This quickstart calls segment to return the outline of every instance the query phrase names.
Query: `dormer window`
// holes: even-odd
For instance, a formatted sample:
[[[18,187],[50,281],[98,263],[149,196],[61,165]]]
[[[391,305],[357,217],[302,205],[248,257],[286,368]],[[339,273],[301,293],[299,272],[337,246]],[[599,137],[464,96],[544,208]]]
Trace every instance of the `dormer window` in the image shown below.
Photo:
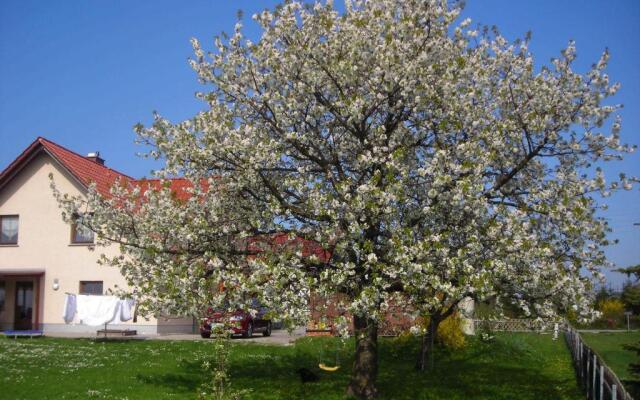
[[[84,219],[83,215],[74,215],[74,221],[76,221],[72,224],[71,235],[71,242],[74,244],[94,244],[94,232],[89,229],[84,223],[83,219]]]
[[[0,245],[15,245],[18,243],[19,221],[18,215],[2,215],[0,218]]]

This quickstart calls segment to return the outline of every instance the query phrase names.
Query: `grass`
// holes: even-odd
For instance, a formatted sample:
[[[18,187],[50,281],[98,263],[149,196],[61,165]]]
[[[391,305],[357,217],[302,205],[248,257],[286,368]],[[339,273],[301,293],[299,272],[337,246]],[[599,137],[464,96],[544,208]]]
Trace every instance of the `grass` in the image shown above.
[[[640,332],[636,331],[631,332],[599,333],[591,333],[585,332],[581,333],[583,340],[604,359],[605,363],[609,366],[622,381],[626,388],[637,396],[640,395],[640,381],[631,375],[628,368],[631,362],[639,363],[638,357],[634,352],[624,349],[624,345],[636,343],[640,342]]]
[[[209,342],[173,341],[122,341],[100,342],[84,339],[0,339],[0,399],[194,399],[198,387],[205,377],[199,365],[211,355],[212,347]],[[549,335],[527,334],[498,334],[493,342],[485,343],[469,337],[466,348],[458,352],[437,351],[434,370],[419,375],[413,368],[418,344],[414,339],[381,339],[378,385],[382,399],[581,399],[567,348],[562,340],[554,342]],[[341,348],[335,338],[303,338],[292,346],[280,347],[245,343],[234,339],[231,354],[233,387],[252,389],[250,399],[342,399],[349,378],[353,341]],[[303,385],[295,371],[302,366],[321,374],[320,381]],[[320,372],[317,367],[318,362],[334,363],[337,352],[342,369],[334,373]]]

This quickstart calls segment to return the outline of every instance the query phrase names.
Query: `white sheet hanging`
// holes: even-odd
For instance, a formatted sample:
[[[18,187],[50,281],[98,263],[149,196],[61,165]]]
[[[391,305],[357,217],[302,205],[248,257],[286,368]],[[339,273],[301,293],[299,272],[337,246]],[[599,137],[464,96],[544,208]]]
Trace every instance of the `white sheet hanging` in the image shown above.
[[[90,326],[98,326],[110,323],[117,318],[119,319],[120,301],[117,297],[111,296],[103,296],[77,295],[77,313],[81,323]]]
[[[76,295],[74,294],[67,293],[65,296],[63,310],[63,319],[67,324],[72,322],[75,316],[77,307],[76,300]]]
[[[118,322],[123,322],[128,321],[132,319],[133,313],[133,309],[135,305],[135,300],[131,299],[123,299],[125,300],[121,300],[120,307],[120,321]]]
[[[77,313],[81,324],[92,326],[100,326],[106,324],[117,324],[128,321],[132,318],[133,313],[132,311],[135,305],[135,300],[129,299],[120,299],[114,296],[90,295],[82,295],[66,294],[63,312],[63,318],[66,323],[71,323]]]

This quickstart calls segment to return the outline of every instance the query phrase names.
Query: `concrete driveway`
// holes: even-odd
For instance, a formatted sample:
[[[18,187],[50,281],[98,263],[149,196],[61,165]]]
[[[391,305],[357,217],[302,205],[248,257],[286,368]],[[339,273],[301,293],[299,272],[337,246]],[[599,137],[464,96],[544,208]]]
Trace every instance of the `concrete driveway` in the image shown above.
[[[250,338],[245,338],[238,336],[233,337],[233,343],[259,343],[271,345],[289,345],[291,344],[301,337],[305,336],[305,328],[301,327],[294,330],[291,334],[286,330],[273,330],[271,336],[265,337],[260,333],[256,333]],[[202,339],[199,334],[166,334],[164,335],[149,335],[144,337],[145,339],[156,340],[197,340],[206,341],[211,339]]]
[[[273,330],[271,337],[265,337],[260,333],[254,334],[252,338],[243,338],[237,335],[232,339],[234,343],[261,343],[271,345],[281,345],[285,346],[291,344],[301,337],[305,336],[305,328],[301,327],[294,330],[291,334],[285,330]],[[161,334],[155,335],[141,334],[141,335],[121,337],[109,337],[109,340],[180,340],[207,341],[212,339],[204,339],[198,334]],[[55,332],[53,333],[46,333],[45,336],[49,337],[72,338],[100,338],[99,336],[83,333],[71,333]]]

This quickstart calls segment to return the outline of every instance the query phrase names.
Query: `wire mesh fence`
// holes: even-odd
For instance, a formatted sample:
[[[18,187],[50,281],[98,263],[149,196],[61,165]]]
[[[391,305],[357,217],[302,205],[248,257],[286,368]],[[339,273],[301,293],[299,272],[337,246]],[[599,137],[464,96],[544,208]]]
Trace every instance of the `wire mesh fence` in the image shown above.
[[[490,331],[522,332],[539,332],[547,330],[553,330],[554,326],[553,322],[535,319],[506,319],[502,320],[482,319],[474,319],[473,322],[475,331],[489,330]]]

